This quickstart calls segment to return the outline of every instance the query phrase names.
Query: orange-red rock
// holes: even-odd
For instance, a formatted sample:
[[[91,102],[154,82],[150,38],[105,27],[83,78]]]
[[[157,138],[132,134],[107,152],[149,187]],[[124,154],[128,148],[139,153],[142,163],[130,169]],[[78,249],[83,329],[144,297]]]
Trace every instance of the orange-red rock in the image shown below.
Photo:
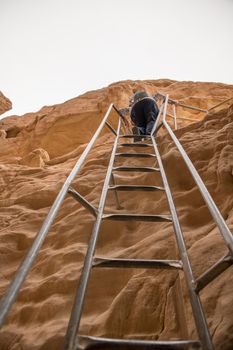
[[[0,91],[0,115],[9,110],[12,108],[12,104],[10,100]]]
[[[0,121],[0,164],[1,184],[0,217],[1,227],[0,246],[1,276],[0,293],[4,293],[17,267],[24,257],[61,186],[96,129],[110,102],[114,102],[118,108],[126,106],[134,88],[145,88],[151,93],[169,93],[169,97],[207,110],[222,100],[233,97],[233,86],[214,83],[179,82],[171,80],[153,80],[149,81],[126,81],[113,84],[106,88],[90,92],[61,104],[42,108],[39,112],[9,117]],[[24,349],[56,350],[61,348],[75,291],[93,224],[93,217],[71,198],[67,197],[32,269],[22,288],[18,298],[0,335],[0,348],[9,350]],[[81,328],[82,333],[94,335],[143,339],[162,339],[186,337],[196,338],[195,329],[182,273],[180,279],[184,295],[186,315],[186,327],[181,328],[178,321],[175,295],[179,287],[178,273],[156,270],[121,269],[116,273],[112,269],[93,270],[90,281]],[[233,183],[233,106],[229,103],[205,116],[200,112],[178,108],[177,113],[179,118],[185,117],[197,121],[193,123],[185,119],[178,119],[177,136],[196,167],[232,231],[233,225],[233,201],[232,197]],[[181,223],[196,278],[228,251],[196,187],[170,138],[164,133],[157,139]],[[169,223],[111,223],[106,221],[102,226],[96,254],[111,257],[177,259],[173,229]],[[210,330],[216,349],[229,350],[233,349],[233,319],[232,315],[233,299],[232,289],[233,285],[232,266],[200,293]],[[102,134],[74,182],[74,187],[97,207],[109,158],[113,137],[107,128]],[[169,213],[164,194],[120,193],[119,197],[124,211],[148,213]],[[116,174],[116,183],[125,183],[162,185],[160,175],[139,174]],[[109,194],[106,206],[107,212],[115,208],[114,196]],[[111,123],[115,124],[116,114],[113,114]]]

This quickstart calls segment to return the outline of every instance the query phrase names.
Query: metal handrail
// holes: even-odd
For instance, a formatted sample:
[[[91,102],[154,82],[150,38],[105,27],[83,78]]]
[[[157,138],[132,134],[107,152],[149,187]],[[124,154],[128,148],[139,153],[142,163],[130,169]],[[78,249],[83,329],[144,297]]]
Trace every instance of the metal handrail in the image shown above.
[[[22,284],[24,281],[34,261],[38,254],[40,249],[57,214],[59,209],[63,202],[72,182],[76,176],[97,139],[106,123],[112,110],[114,106],[112,102],[109,107],[98,128],[90,141],[67,178],[56,198],[43,223],[42,226],[34,240],[32,245],[26,256],[16,272],[15,276],[2,299],[0,305],[0,326],[3,325],[7,315],[18,294]],[[106,125],[109,127],[109,124]]]
[[[184,160],[194,180],[197,185],[202,196],[207,206],[223,237],[228,247],[233,255],[233,238],[232,234],[220,212],[217,207],[214,201],[201,178],[190,159],[182,146],[172,130],[168,124],[166,120],[166,113],[164,113],[163,118],[163,124],[167,130],[174,143],[178,149],[180,154]]]
[[[233,97],[231,97],[229,98],[224,100],[215,105],[208,109],[203,109],[193,106],[185,104],[173,99],[168,98],[168,103],[174,106],[180,106],[184,108],[194,110],[208,114],[209,112],[218,107],[228,102],[233,99]],[[164,98],[165,100],[166,96],[166,95],[160,93],[156,94]],[[179,119],[185,119],[190,120],[192,119],[185,118],[181,118]],[[193,121],[195,121],[194,119]]]
[[[168,94],[165,100],[164,108],[164,112],[162,118],[162,125],[165,127],[177,148],[178,148],[180,154],[184,160],[194,180],[197,185],[202,196],[207,206],[223,237],[231,253],[233,254],[233,238],[232,234],[220,212],[217,207],[213,199],[207,189],[205,185],[190,159],[182,146],[169,125],[166,120],[167,112],[167,106],[169,102]],[[157,126],[161,116],[160,114],[156,121]],[[154,127],[151,133],[152,137],[155,131]]]
[[[193,106],[185,104],[173,99],[168,98],[168,103],[174,105],[180,106],[187,109],[190,109],[206,113],[209,111],[207,109],[203,109]],[[164,98],[165,99],[167,98],[165,97],[169,95],[163,95],[165,94],[158,93],[158,95]]]
[[[220,102],[209,109],[208,110],[207,112],[209,113],[209,112],[218,107],[226,103],[227,102],[228,102],[233,99],[233,97],[231,97],[225,100]]]
[[[174,104],[176,104],[177,105],[184,108],[189,109],[195,110],[200,112],[207,113],[208,111],[209,110],[198,108],[200,107],[196,107],[182,103],[178,102]],[[172,101],[174,100],[169,100]]]

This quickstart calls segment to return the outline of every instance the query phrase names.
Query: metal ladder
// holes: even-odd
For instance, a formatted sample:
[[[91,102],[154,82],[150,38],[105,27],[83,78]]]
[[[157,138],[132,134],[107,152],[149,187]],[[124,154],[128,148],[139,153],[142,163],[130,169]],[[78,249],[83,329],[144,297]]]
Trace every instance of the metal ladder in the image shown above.
[[[139,138],[148,140],[150,143],[141,143],[136,142],[119,144],[120,138],[134,138],[133,135],[120,135],[121,123],[121,119],[119,122],[113,147],[98,209],[96,212],[96,220],[89,243],[83,269],[73,307],[64,346],[64,350],[105,349],[202,349],[209,350],[214,349],[206,320],[198,294],[200,286],[196,282],[188,256],[183,235],[162,162],[155,139],[154,134],[162,126],[157,126],[163,109],[163,119],[165,122],[168,100],[168,95],[165,104],[160,110],[160,114],[150,136],[142,135]],[[196,325],[199,340],[175,340],[161,341],[133,340],[106,338],[78,335],[77,332],[79,328],[88,281],[90,274],[92,268],[135,268],[174,269],[183,270],[187,285],[194,318]],[[133,221],[166,222],[171,222],[173,226],[180,257],[180,260],[156,260],[117,258],[107,258],[95,256],[95,250],[102,221],[106,220]],[[171,215],[156,214],[143,214],[119,213],[104,214],[105,203],[108,191],[115,191],[117,205],[119,205],[117,191],[165,191]],[[132,172],[160,172],[164,187],[154,186],[132,185],[115,185],[113,173],[117,171]],[[114,166],[115,158],[118,157],[153,158],[157,160],[158,167],[150,167]],[[118,147],[143,148],[153,147],[154,153],[122,153],[118,152]],[[226,260],[230,261],[227,266],[232,263],[232,257],[227,256]],[[72,193],[75,198],[76,194],[73,189]],[[109,185],[112,178],[113,185]]]
[[[116,135],[108,168],[100,200],[98,209],[92,212],[96,219],[89,243],[79,284],[72,311],[64,346],[64,350],[83,349],[95,349],[100,348],[113,349],[117,348],[132,349],[200,349],[200,342],[191,340],[169,341],[145,341],[102,338],[86,336],[82,336],[75,334],[79,328],[89,278],[92,268],[129,268],[184,269],[194,310],[201,331],[200,337],[205,345],[204,349],[213,349],[207,326],[198,296],[193,290],[192,285],[194,278],[182,234],[175,208],[163,166],[153,133],[149,136],[145,135],[137,136],[137,138],[146,139],[149,143],[136,142],[119,144],[120,138],[129,139],[135,138],[133,135],[120,135],[121,120],[120,118],[117,130],[114,134]],[[171,222],[173,225],[181,260],[162,260],[128,259],[120,259],[99,257],[95,256],[95,250],[100,230],[101,224],[105,220],[161,222]],[[170,209],[171,215],[156,214],[145,214],[117,213],[104,214],[105,203],[108,191],[115,191],[117,205],[119,205],[117,191],[165,191]],[[154,186],[132,185],[110,185],[111,179],[114,184],[114,172],[160,172],[164,187]],[[116,157],[132,158],[152,158],[157,161],[158,167],[150,167],[114,166]],[[154,153],[138,153],[118,152],[119,147],[140,148],[147,149],[153,147]],[[78,199],[79,195],[74,189],[69,190],[73,197]]]
[[[147,141],[120,144],[119,140],[135,138],[130,134],[121,134],[122,121],[120,117],[116,131],[107,120],[113,108],[120,114],[115,105],[111,104],[98,129],[67,179],[53,204],[30,250],[19,268],[17,273],[1,302],[0,309],[0,324],[2,325],[12,305],[18,294],[19,290],[31,267],[66,195],[68,193],[92,213],[95,218],[95,222],[89,242],[81,276],[73,306],[64,345],[64,350],[105,349],[196,349],[210,350],[214,349],[199,296],[199,291],[232,264],[233,246],[232,234],[226,224],[209,194],[192,164],[190,169],[190,161],[166,121],[168,95],[163,104],[151,135],[144,135],[136,136]],[[194,318],[199,338],[198,340],[175,340],[159,341],[114,339],[79,335],[78,332],[90,275],[92,268],[104,268],[102,267],[120,268],[146,268],[183,270],[188,290]],[[230,252],[216,263],[216,264],[196,280],[194,276],[187,252],[184,239],[170,189],[154,135],[164,125],[178,148],[198,186],[205,201],[225,240]],[[107,258],[95,256],[95,250],[102,222],[107,220],[118,221],[170,222],[173,226],[179,254],[181,260],[156,260]],[[105,124],[115,136],[115,138],[98,208],[96,208],[71,186],[72,182]],[[114,191],[116,202],[119,206],[118,191],[162,191],[166,194],[170,215],[158,214],[104,213],[105,204],[108,191]],[[114,178],[114,172],[159,172],[163,182],[163,187],[157,186],[133,185],[115,185]],[[157,161],[157,167],[141,166],[115,166],[115,158],[124,157],[151,158]],[[153,147],[153,153],[142,153],[118,152],[119,146],[124,147],[146,149]],[[160,121],[162,115],[162,123]]]

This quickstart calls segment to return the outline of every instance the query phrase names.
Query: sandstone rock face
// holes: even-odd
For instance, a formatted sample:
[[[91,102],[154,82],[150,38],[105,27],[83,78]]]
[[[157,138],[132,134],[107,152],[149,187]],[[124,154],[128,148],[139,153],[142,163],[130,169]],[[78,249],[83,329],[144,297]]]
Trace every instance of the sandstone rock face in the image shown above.
[[[126,81],[113,84],[106,88],[90,92],[59,105],[44,107],[36,113],[29,113],[21,117],[13,116],[0,120],[0,168],[1,180],[0,219],[1,227],[0,246],[1,274],[0,291],[2,295],[31,244],[63,183],[93,134],[111,101],[119,108],[125,107],[134,89],[146,88],[150,93],[167,93],[175,100],[204,109],[208,109],[223,100],[233,97],[233,86],[214,83],[179,82],[170,80],[152,80],[148,81]],[[0,334],[0,349],[29,350],[61,349],[76,288],[80,274],[94,220],[88,212],[71,198],[67,196],[32,268],[9,315],[8,319]],[[128,269],[95,269],[91,276],[81,326],[81,333],[99,336],[160,340],[197,337],[189,303],[183,273],[162,270]],[[233,229],[233,106],[230,101],[225,105],[217,108],[207,115],[201,112],[177,107],[178,129],[176,134],[201,176],[231,230]],[[227,252],[226,246],[198,190],[176,148],[166,132],[162,130],[157,141],[174,199],[195,276],[199,276]],[[106,222],[102,224],[96,255],[108,257],[162,259],[178,259],[173,229],[170,223]],[[230,267],[200,293],[201,299],[216,349],[229,350],[233,349],[233,319],[232,315],[233,299],[232,289],[233,285],[232,267]],[[107,128],[102,134],[72,185],[97,208],[114,138]],[[168,208],[165,196],[161,193],[119,192],[123,212],[168,214]],[[133,184],[162,185],[160,174],[125,173],[115,175],[116,184]],[[184,297],[185,324],[180,326],[177,308],[181,289]],[[110,193],[107,199],[105,212],[116,210],[114,196]],[[136,164],[153,166],[151,162],[138,160]],[[132,160],[122,160],[118,164],[132,164]],[[112,114],[112,125],[116,124],[116,114]]]
[[[32,167],[42,167],[46,164],[44,163],[49,161],[49,157],[48,153],[44,150],[40,148],[41,149],[37,149],[31,152],[20,160],[19,163],[23,165],[26,165]]]
[[[0,115],[9,110],[12,108],[12,104],[10,100],[7,97],[6,98],[0,90]]]

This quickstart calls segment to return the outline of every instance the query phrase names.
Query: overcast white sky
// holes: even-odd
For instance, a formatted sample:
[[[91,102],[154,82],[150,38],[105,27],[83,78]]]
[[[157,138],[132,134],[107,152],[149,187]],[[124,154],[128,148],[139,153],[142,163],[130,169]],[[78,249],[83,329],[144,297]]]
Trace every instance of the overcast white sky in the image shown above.
[[[222,82],[233,84],[233,0],[0,0],[0,24],[1,42],[0,65],[0,89],[13,103],[13,110],[2,116],[13,114],[21,114],[39,109],[43,106],[62,102],[87,91],[103,87],[116,81],[128,79],[151,79],[168,78],[182,80]]]

